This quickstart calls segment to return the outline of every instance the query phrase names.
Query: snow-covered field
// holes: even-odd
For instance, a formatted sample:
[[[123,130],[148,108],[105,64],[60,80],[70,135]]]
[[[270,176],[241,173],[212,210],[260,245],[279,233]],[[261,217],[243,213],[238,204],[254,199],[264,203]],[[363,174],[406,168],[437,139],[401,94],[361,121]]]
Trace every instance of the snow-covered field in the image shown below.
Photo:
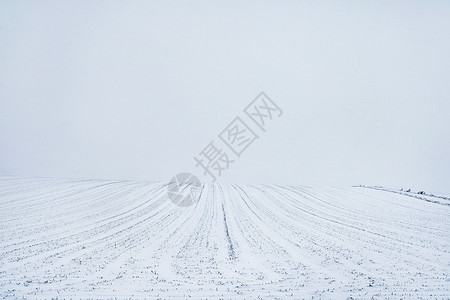
[[[338,299],[417,299],[450,299],[450,201],[443,197],[420,195],[363,187],[318,187],[216,184],[204,185],[198,205],[185,208],[176,206],[168,199],[165,183],[119,181],[51,179],[0,177],[0,296],[6,298],[106,298],[219,299],[249,298]]]

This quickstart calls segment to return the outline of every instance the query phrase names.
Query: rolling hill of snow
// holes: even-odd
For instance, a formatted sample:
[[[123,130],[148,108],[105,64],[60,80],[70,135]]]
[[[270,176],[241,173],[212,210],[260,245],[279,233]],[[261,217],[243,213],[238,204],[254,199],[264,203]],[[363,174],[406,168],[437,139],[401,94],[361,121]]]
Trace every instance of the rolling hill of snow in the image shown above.
[[[412,196],[407,193],[378,188],[358,187],[312,187],[263,185],[204,184],[198,204],[188,207],[178,207],[168,199],[166,183],[119,181],[0,177],[0,298],[101,298],[221,299],[250,298],[275,299],[347,299],[414,299],[448,299],[450,295],[450,209],[448,198],[425,195]]]

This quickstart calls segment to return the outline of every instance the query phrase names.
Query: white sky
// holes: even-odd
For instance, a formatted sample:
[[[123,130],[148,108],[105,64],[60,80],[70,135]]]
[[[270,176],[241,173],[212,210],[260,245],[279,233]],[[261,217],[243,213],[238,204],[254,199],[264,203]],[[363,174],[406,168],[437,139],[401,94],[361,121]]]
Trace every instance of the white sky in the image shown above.
[[[201,174],[193,158],[229,124],[260,91],[264,91],[284,110],[284,115],[271,123],[268,129],[219,179],[227,182],[314,185],[347,185],[362,184],[421,189],[431,192],[450,192],[450,1],[274,1],[0,1],[0,175],[150,180],[168,180],[175,174],[185,171]]]

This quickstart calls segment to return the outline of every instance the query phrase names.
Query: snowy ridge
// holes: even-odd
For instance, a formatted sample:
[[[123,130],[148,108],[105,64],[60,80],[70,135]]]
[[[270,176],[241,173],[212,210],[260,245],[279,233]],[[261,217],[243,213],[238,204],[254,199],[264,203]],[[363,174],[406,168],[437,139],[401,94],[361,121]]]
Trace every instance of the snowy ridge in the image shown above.
[[[408,191],[398,190],[386,188],[378,186],[361,186],[363,185],[357,187],[369,188],[383,191],[395,193],[407,196],[426,201],[442,205],[450,206],[450,197],[442,196],[440,195],[428,194],[422,191],[414,193],[415,192]]]
[[[446,299],[450,297],[450,206],[400,194],[371,188],[351,187],[311,187],[260,185],[205,184],[198,205],[186,208],[176,206],[168,198],[165,183],[148,182],[0,177],[0,296],[7,298],[120,298],[207,298],[212,299],[259,298],[319,298],[354,299],[387,298],[431,298]]]

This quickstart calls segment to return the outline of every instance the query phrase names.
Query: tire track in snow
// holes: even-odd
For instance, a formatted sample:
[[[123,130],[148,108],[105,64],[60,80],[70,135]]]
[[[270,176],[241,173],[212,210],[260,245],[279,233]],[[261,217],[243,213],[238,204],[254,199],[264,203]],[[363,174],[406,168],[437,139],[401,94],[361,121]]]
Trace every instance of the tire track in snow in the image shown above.
[[[224,220],[225,233],[228,243],[228,247],[229,257],[232,261],[233,260],[235,259],[235,255],[232,241],[231,240],[229,233],[227,221],[225,210],[223,204],[222,204],[223,222]]]

